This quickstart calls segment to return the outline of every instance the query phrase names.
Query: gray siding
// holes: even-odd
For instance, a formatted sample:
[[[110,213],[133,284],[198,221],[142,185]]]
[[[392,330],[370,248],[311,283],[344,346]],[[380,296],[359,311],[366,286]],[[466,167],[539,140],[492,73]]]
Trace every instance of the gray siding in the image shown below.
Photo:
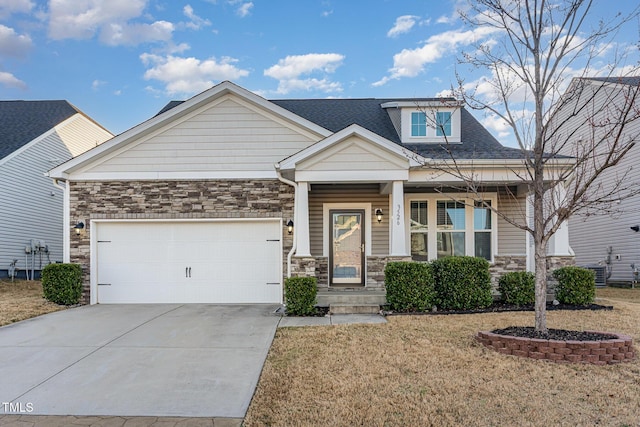
[[[372,245],[372,255],[389,255],[389,226],[388,217],[389,195],[380,195],[378,183],[371,185],[338,186],[324,185],[313,185],[309,195],[309,216],[310,238],[310,248],[312,256],[323,256],[323,203],[371,203]],[[375,208],[382,208],[385,213],[382,223],[378,223],[375,217]]]
[[[107,139],[112,135],[80,115],[76,115],[57,131],[52,132],[48,136],[0,162],[0,243],[0,271],[6,270],[13,259],[18,259],[17,266],[19,270],[25,270],[25,248],[31,239],[44,240],[48,246],[50,261],[54,262],[63,260],[63,191],[54,186],[52,179],[44,175],[49,170],[59,164]],[[44,253],[41,264],[39,255],[35,266],[36,270],[48,263],[48,258]]]

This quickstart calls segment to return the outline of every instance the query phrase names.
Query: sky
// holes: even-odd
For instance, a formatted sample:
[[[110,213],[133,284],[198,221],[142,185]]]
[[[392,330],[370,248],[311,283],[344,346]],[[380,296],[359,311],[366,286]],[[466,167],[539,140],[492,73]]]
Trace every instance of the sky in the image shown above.
[[[268,99],[299,98],[394,98],[443,96],[456,86],[456,71],[470,82],[479,81],[484,70],[472,70],[459,64],[457,60],[464,49],[490,35],[464,26],[456,13],[466,3],[461,0],[188,0],[0,0],[0,100],[66,99],[114,134],[118,134],[153,116],[170,100],[184,100],[224,80],[229,80]],[[605,55],[625,51],[627,64],[637,64],[640,22],[631,22],[615,35],[611,48],[604,50],[598,66],[605,69],[609,60]],[[585,28],[590,28],[617,12],[628,13],[636,6],[633,0],[598,1]],[[510,133],[498,119],[478,112],[475,116],[506,145],[512,145]]]

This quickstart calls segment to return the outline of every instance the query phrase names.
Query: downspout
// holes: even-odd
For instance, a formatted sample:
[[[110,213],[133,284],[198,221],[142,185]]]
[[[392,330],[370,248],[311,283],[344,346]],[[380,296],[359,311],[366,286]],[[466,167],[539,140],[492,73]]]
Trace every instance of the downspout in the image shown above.
[[[296,232],[296,228],[298,205],[297,201],[298,193],[298,187],[296,183],[283,177],[281,173],[280,166],[279,162],[274,165],[278,179],[282,182],[291,186],[294,188],[294,215],[293,240],[292,247],[287,256],[287,278],[291,277],[291,259],[296,250],[297,246]]]
[[[63,192],[63,263],[70,263],[70,204],[68,182],[63,180],[64,185],[60,183],[60,180],[56,178],[53,181],[54,186],[62,190]]]

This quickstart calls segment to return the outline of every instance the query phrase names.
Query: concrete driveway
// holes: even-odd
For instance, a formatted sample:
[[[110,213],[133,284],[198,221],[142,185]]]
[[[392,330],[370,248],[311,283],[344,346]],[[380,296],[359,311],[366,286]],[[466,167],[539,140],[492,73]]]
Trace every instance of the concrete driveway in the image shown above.
[[[96,415],[217,417],[240,418],[245,416],[280,318],[272,314],[277,305],[177,305],[102,305],[86,306],[54,313],[0,328],[0,413],[20,413],[34,415]]]

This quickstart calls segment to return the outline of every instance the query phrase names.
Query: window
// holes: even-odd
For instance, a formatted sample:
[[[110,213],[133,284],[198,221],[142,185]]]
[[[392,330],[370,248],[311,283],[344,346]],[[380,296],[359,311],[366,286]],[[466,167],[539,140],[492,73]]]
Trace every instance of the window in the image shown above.
[[[478,202],[477,200],[474,205],[474,232],[475,252],[475,256],[484,258],[490,261],[492,249],[491,247],[492,233],[492,224],[492,211],[488,208],[492,205],[490,201]]]
[[[411,136],[416,137],[423,136],[427,136],[427,130],[426,117],[423,112],[412,112],[411,117]]]
[[[411,255],[414,260],[423,261],[428,261],[428,205],[427,201],[411,201],[410,206],[410,219],[411,251]]]
[[[465,255],[465,204],[457,201],[437,201],[437,257],[440,258],[447,256],[460,256]]]
[[[451,112],[436,112],[436,136],[451,136]]]

